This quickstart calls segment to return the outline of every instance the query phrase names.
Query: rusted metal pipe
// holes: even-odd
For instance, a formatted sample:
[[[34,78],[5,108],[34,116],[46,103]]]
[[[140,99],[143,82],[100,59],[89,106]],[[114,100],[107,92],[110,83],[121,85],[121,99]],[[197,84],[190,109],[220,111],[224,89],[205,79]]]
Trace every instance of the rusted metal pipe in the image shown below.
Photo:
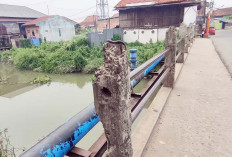
[[[169,68],[165,70],[154,84],[153,86],[146,95],[143,99],[133,111],[132,114],[132,121],[134,122],[135,120],[143,109],[146,104],[150,99],[155,92],[157,90],[158,90],[159,87],[170,71],[170,68]]]

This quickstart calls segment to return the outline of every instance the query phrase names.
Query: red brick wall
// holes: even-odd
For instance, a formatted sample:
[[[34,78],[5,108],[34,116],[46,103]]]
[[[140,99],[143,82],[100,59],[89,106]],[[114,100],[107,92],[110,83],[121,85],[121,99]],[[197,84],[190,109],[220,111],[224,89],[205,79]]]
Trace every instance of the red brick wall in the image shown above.
[[[100,32],[103,32],[104,29],[111,29],[117,27],[115,26],[119,26],[119,18],[109,18],[111,19],[103,20],[99,20],[98,22],[98,26],[97,30]]]
[[[37,26],[28,26],[24,29],[26,30],[26,34],[28,39],[31,37],[33,37],[33,34],[32,36],[33,33],[32,32],[33,30],[36,38],[40,38],[40,36],[39,27]]]

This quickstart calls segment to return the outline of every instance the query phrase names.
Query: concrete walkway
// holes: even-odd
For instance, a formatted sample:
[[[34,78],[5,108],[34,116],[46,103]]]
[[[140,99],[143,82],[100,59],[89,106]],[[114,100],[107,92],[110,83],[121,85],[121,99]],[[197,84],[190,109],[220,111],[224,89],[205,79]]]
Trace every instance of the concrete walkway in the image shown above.
[[[151,157],[232,157],[232,81],[230,76],[216,52],[211,40],[209,39],[196,39],[191,50],[180,75],[170,96],[166,104],[158,122],[154,129],[149,142],[142,156]]]

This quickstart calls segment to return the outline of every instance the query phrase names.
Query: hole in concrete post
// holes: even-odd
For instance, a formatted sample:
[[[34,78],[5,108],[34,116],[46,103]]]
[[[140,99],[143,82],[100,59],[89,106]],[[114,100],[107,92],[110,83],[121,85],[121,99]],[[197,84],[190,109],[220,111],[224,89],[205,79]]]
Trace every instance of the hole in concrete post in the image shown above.
[[[104,87],[101,89],[101,91],[105,96],[110,97],[111,97],[111,93],[110,90]]]

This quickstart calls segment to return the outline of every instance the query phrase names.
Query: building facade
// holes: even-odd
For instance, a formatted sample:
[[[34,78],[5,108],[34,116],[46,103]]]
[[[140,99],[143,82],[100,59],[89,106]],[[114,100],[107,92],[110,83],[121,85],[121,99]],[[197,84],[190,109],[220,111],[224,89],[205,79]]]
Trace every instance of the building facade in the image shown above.
[[[219,9],[214,11],[213,10],[212,18],[214,26],[217,29],[232,29],[232,7],[228,8]]]
[[[179,27],[184,20],[185,10],[186,7],[190,7],[194,6],[199,5],[199,2],[192,0],[185,0],[187,1],[179,0],[130,0],[132,1],[125,0],[121,0],[115,7],[119,12],[119,19],[120,27],[124,29],[123,37],[123,41],[128,42],[139,41],[143,43],[146,43],[150,41],[156,42],[165,39],[165,34],[168,27],[173,26]],[[186,21],[186,23],[196,21],[196,14],[195,12],[190,21]]]
[[[12,5],[0,4],[0,38],[4,39],[5,42],[7,37],[11,43],[12,41],[11,45],[19,47],[19,39],[24,38],[26,37],[26,33],[24,27],[23,29],[22,25],[29,21],[45,16],[45,14],[39,12],[34,10],[27,7],[21,6]],[[0,41],[4,41],[2,40],[0,40]]]
[[[77,24],[76,22],[69,19],[65,17],[56,15],[57,16],[45,16],[29,22],[23,25],[25,28],[27,36],[27,38],[39,38],[43,41],[54,41],[54,42],[71,40],[75,35],[75,27]]]
[[[104,29],[111,29],[119,27],[119,15],[118,13],[109,18],[105,19],[99,19],[97,23],[97,31],[99,32],[103,32]]]

